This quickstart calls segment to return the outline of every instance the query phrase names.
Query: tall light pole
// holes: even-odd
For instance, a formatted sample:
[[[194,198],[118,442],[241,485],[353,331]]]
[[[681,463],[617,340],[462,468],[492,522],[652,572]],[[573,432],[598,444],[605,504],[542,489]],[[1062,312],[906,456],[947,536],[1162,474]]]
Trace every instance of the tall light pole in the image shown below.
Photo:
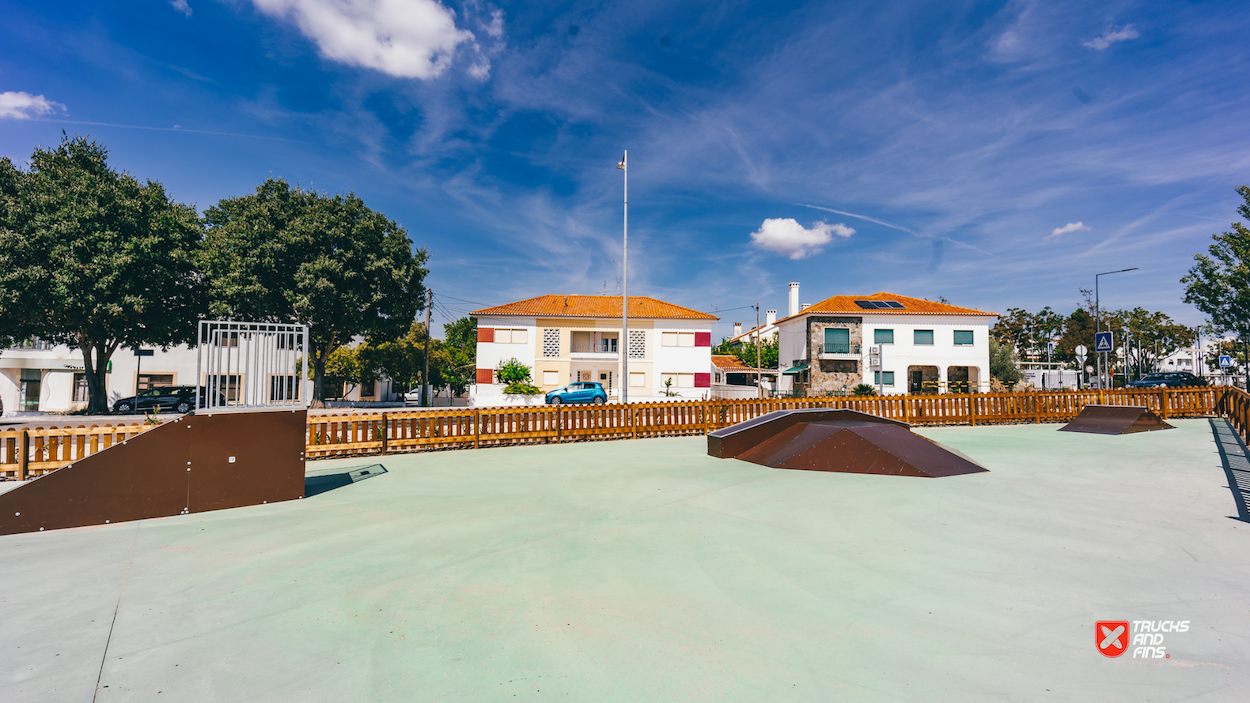
[[[1120,270],[1100,273],[1096,274],[1096,333],[1101,333],[1101,313],[1099,287],[1099,278],[1103,275],[1108,275],[1137,270],[1137,266]],[[1098,377],[1100,390],[1104,389],[1104,381],[1103,376],[1106,366],[1106,352],[1101,352],[1099,358],[1099,370]]]
[[[623,170],[624,182],[623,198],[624,208],[623,233],[622,314],[623,327],[619,353],[621,361],[620,397],[622,403],[628,403],[628,387],[629,383],[628,372],[629,339],[628,326],[628,185],[627,156],[627,149],[616,168]]]

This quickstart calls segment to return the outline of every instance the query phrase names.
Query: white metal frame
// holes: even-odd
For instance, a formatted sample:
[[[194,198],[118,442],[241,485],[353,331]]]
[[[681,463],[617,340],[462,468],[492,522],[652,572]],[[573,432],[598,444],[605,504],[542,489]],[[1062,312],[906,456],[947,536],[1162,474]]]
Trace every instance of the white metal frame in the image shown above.
[[[286,408],[307,408],[312,384],[307,380],[309,331],[307,325],[213,320],[200,322],[197,347],[196,392],[196,408],[208,410]],[[287,377],[293,380],[289,383],[274,380]],[[231,378],[238,379],[231,389]]]

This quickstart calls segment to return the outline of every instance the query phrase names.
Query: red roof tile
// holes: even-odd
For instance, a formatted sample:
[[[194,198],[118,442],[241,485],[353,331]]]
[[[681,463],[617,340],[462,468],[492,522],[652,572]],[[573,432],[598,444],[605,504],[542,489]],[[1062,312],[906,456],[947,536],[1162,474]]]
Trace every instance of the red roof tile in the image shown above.
[[[469,315],[476,316],[529,316],[538,317],[621,318],[621,296],[571,295],[544,295],[524,300],[474,311]],[[663,319],[718,320],[717,316],[644,296],[629,296],[629,315],[631,319]]]
[[[994,312],[989,312],[883,292],[857,296],[847,295],[832,296],[801,311],[795,317],[811,313],[868,315],[901,315],[914,314],[937,315],[986,316],[999,316]],[[887,300],[896,301],[902,305],[903,309],[889,308],[864,309],[856,304],[856,300]]]

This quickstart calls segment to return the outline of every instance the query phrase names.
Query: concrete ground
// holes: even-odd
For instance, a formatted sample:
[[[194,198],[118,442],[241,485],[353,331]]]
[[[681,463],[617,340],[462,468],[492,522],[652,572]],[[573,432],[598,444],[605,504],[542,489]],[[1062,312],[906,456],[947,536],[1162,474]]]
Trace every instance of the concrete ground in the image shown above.
[[[310,463],[310,496],[300,501],[91,528],[0,537],[0,701],[462,701],[563,699],[589,701],[1241,701],[1250,689],[1250,525],[1242,521],[1208,420],[1181,420],[1175,430],[1113,437],[1056,432],[1058,425],[942,428],[918,430],[980,461],[991,473],[934,479],[787,471],[707,457],[702,437],[461,451]],[[1164,634],[1167,659],[1105,658],[1094,647],[1096,620],[1190,621],[1188,632]],[[343,472],[381,462],[386,471],[348,476]]]

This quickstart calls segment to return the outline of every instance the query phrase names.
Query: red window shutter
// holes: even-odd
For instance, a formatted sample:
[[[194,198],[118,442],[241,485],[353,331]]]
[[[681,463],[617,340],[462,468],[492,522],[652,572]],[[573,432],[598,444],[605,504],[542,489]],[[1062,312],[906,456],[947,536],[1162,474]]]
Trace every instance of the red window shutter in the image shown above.
[[[694,376],[695,388],[709,388],[711,384],[711,373],[695,373]]]
[[[711,347],[711,332],[695,332],[695,347]]]
[[[476,369],[476,382],[479,384],[489,384],[493,383],[493,369]]]
[[[494,328],[483,328],[479,327],[477,330],[477,341],[480,343],[484,342],[489,343],[493,343],[494,339]]]

